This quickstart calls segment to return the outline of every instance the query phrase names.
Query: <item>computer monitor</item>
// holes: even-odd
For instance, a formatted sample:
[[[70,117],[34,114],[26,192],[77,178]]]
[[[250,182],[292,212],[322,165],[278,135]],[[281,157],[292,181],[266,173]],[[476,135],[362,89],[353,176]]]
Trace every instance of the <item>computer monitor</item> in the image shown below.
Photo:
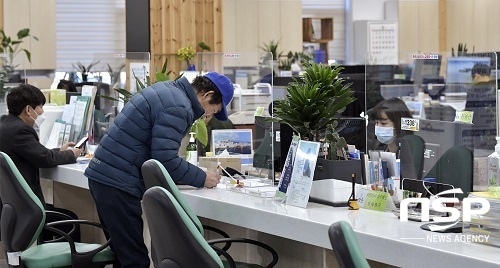
[[[425,78],[429,79],[440,78],[440,69],[442,60],[442,56],[439,54],[437,59],[414,59],[414,66],[412,74],[412,79],[414,84],[417,89],[421,87],[423,83]]]
[[[463,84],[472,83],[471,71],[474,65],[479,63],[484,65],[490,66],[491,62],[491,57],[449,57],[447,60],[447,67],[446,84],[451,84],[455,83]]]
[[[463,145],[462,128],[462,124],[453,122],[435,120],[419,119],[419,131],[415,132],[415,135],[419,136],[424,140],[425,148],[423,170],[422,176],[425,177],[428,173],[436,164],[443,154],[449,149],[455,146]]]
[[[418,92],[414,85],[412,84],[397,84],[395,85],[381,85],[381,94],[384,99],[388,99],[396,97],[411,96],[413,97],[417,95],[416,92]]]
[[[253,143],[255,150],[253,158],[253,167],[260,168],[271,169],[271,163],[275,162],[274,163],[274,169],[277,171],[281,171],[280,159],[281,155],[280,132],[280,124],[267,121],[265,119],[269,117],[255,116],[255,130],[253,138]]]

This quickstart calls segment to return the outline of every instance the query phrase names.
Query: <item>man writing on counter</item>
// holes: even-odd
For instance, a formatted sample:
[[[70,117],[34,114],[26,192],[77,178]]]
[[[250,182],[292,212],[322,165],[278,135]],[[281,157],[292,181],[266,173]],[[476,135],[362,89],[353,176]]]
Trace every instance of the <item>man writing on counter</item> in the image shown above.
[[[233,97],[234,89],[230,79],[215,72],[211,72],[195,78],[191,85],[185,77],[175,81],[156,83],[137,94],[127,103],[102,140],[85,173],[89,180],[89,188],[94,199],[101,222],[108,230],[117,259],[116,267],[149,267],[149,257],[143,238],[143,227],[141,201],[145,188],[141,172],[142,163],[150,159],[155,159],[161,162],[176,182],[197,187],[214,187],[220,182],[220,176],[211,171],[203,171],[178,156],[178,151],[182,140],[196,119],[204,115],[213,115],[217,118],[224,121],[228,119],[226,109]]]

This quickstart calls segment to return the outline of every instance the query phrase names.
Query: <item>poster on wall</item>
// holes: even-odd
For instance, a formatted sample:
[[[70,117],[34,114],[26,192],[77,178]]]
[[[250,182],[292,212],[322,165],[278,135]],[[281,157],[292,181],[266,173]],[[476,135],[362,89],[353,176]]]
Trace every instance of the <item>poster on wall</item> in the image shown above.
[[[304,141],[300,139],[294,161],[292,174],[290,183],[287,190],[286,197],[286,204],[288,204],[304,208],[307,206],[308,201],[311,190],[313,178],[320,146],[319,142]]]

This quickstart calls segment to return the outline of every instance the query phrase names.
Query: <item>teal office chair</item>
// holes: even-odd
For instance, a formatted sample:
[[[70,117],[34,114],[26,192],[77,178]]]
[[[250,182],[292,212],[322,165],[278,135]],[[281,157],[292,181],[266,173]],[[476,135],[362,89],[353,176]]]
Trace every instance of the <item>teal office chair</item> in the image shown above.
[[[0,151],[0,196],[3,203],[0,222],[2,242],[11,267],[18,266],[13,264],[17,261],[20,267],[35,267],[39,268],[48,267],[102,267],[107,264],[113,263],[114,254],[108,246],[110,242],[109,239],[104,245],[94,244],[75,243],[69,235],[53,227],[63,224],[83,224],[95,226],[102,228],[101,224],[80,220],[59,221],[45,224],[46,214],[41,202],[28,185],[9,156]],[[65,238],[68,242],[57,242],[41,244],[32,247],[44,228],[60,235]]]
[[[227,252],[213,245],[220,243],[224,243],[228,240],[235,242],[250,243],[261,247],[267,250],[273,255],[273,259],[266,267],[274,267],[278,260],[278,255],[272,248],[260,242],[247,239],[230,239],[224,238],[210,241],[206,241],[195,224],[172,194],[162,187],[156,186],[147,190],[143,198],[143,206],[151,235],[152,242],[156,260],[155,267],[163,268],[172,267],[205,267],[209,268],[216,267],[263,267],[258,265],[236,262]],[[219,256],[220,253],[227,260],[223,261]]]
[[[447,150],[440,158],[435,165],[429,172],[426,177],[431,178],[436,178],[436,182],[450,184],[456,188],[460,188],[464,193],[456,196],[461,200],[468,195],[468,193],[472,191],[473,177],[473,156],[471,151],[465,147],[461,146],[454,146]]]
[[[159,186],[169,191],[176,199],[200,232],[203,235],[205,230],[211,231],[218,234],[224,238],[229,238],[229,235],[223,231],[217,228],[210,226],[202,225],[197,216],[191,209],[187,204],[174,181],[161,163],[157,160],[151,159],[144,163],[141,169],[146,188],[146,190],[154,186]],[[231,245],[230,241],[223,246],[222,250],[227,251]]]
[[[245,243],[253,244],[261,247],[267,250],[272,254],[273,258],[270,264],[265,267],[272,267],[278,262],[278,256],[275,250],[267,245],[257,241],[241,238],[230,238],[227,234],[220,230],[209,226],[203,226],[196,215],[191,209],[177,187],[169,174],[161,163],[156,160],[152,159],[145,162],[142,167],[143,178],[147,189],[151,188],[155,186],[159,186],[167,191],[171,194],[195,227],[199,234],[204,235],[204,229],[214,231],[224,236],[225,238],[208,241],[208,243],[225,243],[224,247],[217,251],[219,255],[226,255],[221,253],[227,250],[232,242]],[[152,257],[155,267],[161,267],[160,264],[163,259],[162,257],[161,248],[158,251],[156,244],[159,243],[154,243],[155,237],[150,227],[152,242]],[[259,266],[249,266],[252,267],[261,267]],[[148,218],[148,226],[150,221]],[[161,231],[164,229],[158,229]]]
[[[370,267],[361,249],[357,239],[352,228],[350,224],[344,221],[340,221],[332,224],[329,228],[328,233],[330,241],[338,262],[341,268],[368,268]]]

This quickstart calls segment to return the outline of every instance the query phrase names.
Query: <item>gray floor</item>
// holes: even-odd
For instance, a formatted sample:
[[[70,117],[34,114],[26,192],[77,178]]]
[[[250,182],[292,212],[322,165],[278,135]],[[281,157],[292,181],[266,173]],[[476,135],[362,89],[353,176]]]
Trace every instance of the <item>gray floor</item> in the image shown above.
[[[7,263],[5,259],[0,259],[0,268],[8,268],[8,267]]]

